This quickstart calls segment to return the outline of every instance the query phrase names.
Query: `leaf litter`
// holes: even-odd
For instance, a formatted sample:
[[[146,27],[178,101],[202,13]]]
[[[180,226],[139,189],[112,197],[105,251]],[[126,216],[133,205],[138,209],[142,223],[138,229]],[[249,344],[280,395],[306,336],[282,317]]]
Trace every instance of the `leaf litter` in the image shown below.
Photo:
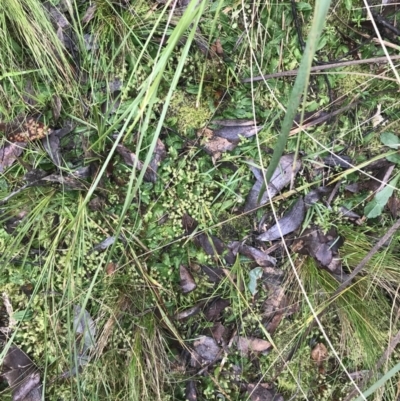
[[[275,196],[291,182],[296,174],[298,173],[302,165],[301,159],[296,159],[294,154],[290,154],[282,156],[282,157],[278,166],[275,170],[268,185],[268,191],[265,185],[263,172],[260,168],[256,167],[252,161],[249,162],[250,168],[256,178],[256,182],[253,186],[248,196],[244,209],[245,213],[254,209],[260,206],[264,205]]]

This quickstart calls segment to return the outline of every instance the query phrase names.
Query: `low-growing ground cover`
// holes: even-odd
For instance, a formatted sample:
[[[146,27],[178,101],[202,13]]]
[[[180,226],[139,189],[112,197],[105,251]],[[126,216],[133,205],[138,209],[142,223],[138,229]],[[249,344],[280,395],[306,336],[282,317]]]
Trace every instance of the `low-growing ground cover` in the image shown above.
[[[362,392],[372,385],[370,399],[394,400],[398,398],[397,371],[399,255],[397,225],[398,209],[398,95],[396,6],[345,0],[332,4],[316,46],[310,77],[298,108],[292,108],[295,77],[314,26],[311,18],[321,12],[315,2],[161,2],[96,0],[91,3],[76,1],[6,0],[0,4],[1,20],[0,130],[3,134],[0,164],[1,341],[2,380],[1,400],[214,400],[339,400],[366,399]],[[283,135],[285,114],[298,113],[290,124],[284,153],[273,166],[273,158]]]

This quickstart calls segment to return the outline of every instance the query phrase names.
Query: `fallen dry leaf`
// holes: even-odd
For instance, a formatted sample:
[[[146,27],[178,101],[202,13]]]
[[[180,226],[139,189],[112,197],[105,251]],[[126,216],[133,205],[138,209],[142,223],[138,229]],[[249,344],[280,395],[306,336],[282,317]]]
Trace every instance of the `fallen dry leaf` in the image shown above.
[[[183,265],[180,265],[180,284],[181,290],[183,294],[186,294],[196,289],[197,286],[191,273],[187,267]]]
[[[205,308],[204,313],[205,318],[209,321],[214,321],[220,318],[220,316],[224,309],[230,305],[230,301],[225,299],[219,298],[217,298],[217,299],[207,303]]]
[[[225,54],[224,53],[219,37],[211,46],[211,56],[212,58],[214,54],[220,57],[221,57]]]
[[[192,352],[191,363],[192,366],[201,366],[207,363],[211,363],[215,361],[219,357],[221,349],[217,344],[214,338],[206,336],[201,336],[193,342],[193,347],[195,352]]]
[[[273,226],[265,232],[257,237],[257,240],[264,241],[272,241],[281,238],[281,234],[283,236],[293,232],[299,228],[303,221],[305,216],[305,205],[303,199],[304,198],[300,198],[289,211]]]
[[[278,393],[274,390],[273,386],[267,383],[257,383],[253,384],[247,384],[247,391],[249,394],[251,401],[284,401],[283,396]]]
[[[222,128],[214,130],[214,131],[208,128],[204,128],[198,131],[197,135],[201,140],[201,144],[204,150],[211,155],[214,163],[220,158],[222,153],[229,151],[234,150],[240,141],[240,137],[248,138],[254,135],[262,129],[262,127],[252,125],[243,124],[243,120],[239,120],[238,125],[234,125],[235,121],[234,119],[229,123],[225,123],[229,120],[220,120],[225,122]]]
[[[1,173],[7,168],[11,166],[18,158],[22,153],[25,147],[26,147],[26,143],[10,143],[12,144],[7,144],[1,148],[0,149],[0,173]]]
[[[278,166],[275,170],[268,185],[269,193],[265,187],[264,176],[261,169],[250,165],[251,170],[255,176],[256,182],[253,186],[248,196],[244,209],[244,211],[249,211],[267,203],[271,196],[271,200],[276,195],[286,186],[290,183],[294,175],[296,175],[302,166],[301,160],[295,158],[294,154],[283,155]],[[260,198],[260,193],[264,188],[264,190]],[[259,197],[261,201],[258,201]]]
[[[11,346],[4,358],[1,372],[3,377],[7,380],[8,384],[12,389],[12,393],[13,401],[41,401],[43,389],[40,380],[40,374],[37,368],[30,358],[20,349],[15,346]]]
[[[153,155],[153,157],[144,175],[144,180],[150,182],[156,182],[157,178],[157,171],[159,163],[164,159],[166,155],[166,151],[165,146],[162,141],[158,138],[156,145]],[[116,149],[117,151],[122,157],[125,163],[129,166],[136,166],[137,171],[141,171],[143,168],[143,163],[139,160],[138,160],[136,155],[123,145],[119,144]]]
[[[318,365],[316,366],[321,366],[327,358],[328,354],[328,351],[326,347],[323,343],[319,343],[312,349],[311,354],[311,359]]]
[[[242,255],[246,256],[254,260],[259,266],[264,267],[271,267],[276,265],[276,259],[270,256],[266,253],[261,250],[255,248],[244,244],[238,241],[234,241],[230,243],[229,242],[228,246],[234,257],[238,253]]]
[[[243,355],[241,356],[247,356],[250,352],[256,353],[265,352],[269,350],[273,345],[268,341],[253,337],[249,337],[237,336],[234,342],[236,343],[238,351]]]
[[[197,401],[197,395],[196,382],[193,380],[189,380],[186,385],[185,394],[185,399],[188,401]]]

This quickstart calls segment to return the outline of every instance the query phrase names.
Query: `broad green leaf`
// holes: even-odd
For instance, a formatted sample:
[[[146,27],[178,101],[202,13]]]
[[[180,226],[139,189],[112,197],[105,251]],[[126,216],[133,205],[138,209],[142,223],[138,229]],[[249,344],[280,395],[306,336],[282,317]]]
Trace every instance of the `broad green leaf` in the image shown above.
[[[393,194],[394,188],[396,186],[399,176],[398,176],[391,180],[387,186],[376,194],[373,200],[366,205],[364,209],[364,213],[367,218],[373,218],[377,217],[381,214],[391,195]]]
[[[253,268],[250,272],[249,276],[250,280],[248,284],[248,288],[252,295],[254,296],[257,292],[257,280],[261,278],[263,271],[264,270],[260,267]]]
[[[309,3],[303,2],[298,2],[300,3],[296,3],[296,6],[297,10],[302,11],[312,11],[312,7]]]
[[[346,0],[344,1],[345,7],[349,12],[351,10],[352,6],[352,0]]]
[[[386,159],[390,162],[398,164],[400,164],[400,155],[397,153],[394,154],[386,156]]]
[[[29,310],[24,310],[18,311],[13,313],[12,318],[17,321],[27,321],[32,319],[33,315],[33,311],[28,309]]]
[[[384,132],[386,133],[382,133],[380,138],[382,143],[387,146],[391,148],[398,149],[398,148],[400,145],[400,140],[397,135],[394,134],[390,132]]]

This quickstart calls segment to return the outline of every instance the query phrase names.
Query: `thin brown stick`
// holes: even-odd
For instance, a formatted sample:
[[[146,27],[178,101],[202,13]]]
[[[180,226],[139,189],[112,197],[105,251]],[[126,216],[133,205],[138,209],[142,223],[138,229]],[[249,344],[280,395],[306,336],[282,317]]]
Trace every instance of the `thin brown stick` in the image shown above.
[[[378,251],[393,235],[400,227],[400,219],[398,219],[388,231],[381,238],[372,248],[368,253],[352,272],[348,277],[337,289],[332,296],[332,298],[338,295],[346,288],[352,283],[352,279],[359,273],[372,258]]]
[[[354,60],[323,65],[318,66],[314,66],[310,68],[310,72],[313,73],[328,69],[344,67],[354,65],[368,64],[379,63],[383,63],[388,62],[388,57],[377,57],[373,58],[358,60]],[[295,70],[290,70],[266,75],[262,75],[243,79],[241,82],[246,83],[260,81],[269,79],[276,78],[291,76],[296,76],[299,70],[297,69]],[[392,61],[400,59],[400,55],[396,55],[389,57]]]

